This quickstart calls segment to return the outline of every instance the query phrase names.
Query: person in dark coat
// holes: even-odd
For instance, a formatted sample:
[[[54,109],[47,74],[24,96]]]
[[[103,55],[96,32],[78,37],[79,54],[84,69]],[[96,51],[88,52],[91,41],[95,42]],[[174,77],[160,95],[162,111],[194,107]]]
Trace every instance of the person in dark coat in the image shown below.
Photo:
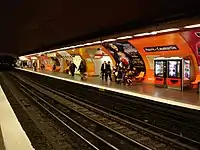
[[[101,67],[101,75],[103,81],[104,79],[105,74],[106,76],[106,66],[107,64],[105,60]]]
[[[70,71],[72,76],[74,77],[75,69],[78,67],[72,62],[70,65]]]
[[[52,70],[55,71],[56,71],[56,64],[54,63]]]
[[[33,66],[34,71],[37,71],[37,63],[35,62],[34,61]]]
[[[108,76],[112,82],[112,76],[111,78],[112,71],[110,61],[108,61],[108,64],[106,66],[106,74],[105,78],[107,82]]]
[[[86,66],[84,62],[85,61],[81,61],[80,66],[79,64],[79,69],[81,76],[81,80],[83,80],[85,72],[86,72]]]

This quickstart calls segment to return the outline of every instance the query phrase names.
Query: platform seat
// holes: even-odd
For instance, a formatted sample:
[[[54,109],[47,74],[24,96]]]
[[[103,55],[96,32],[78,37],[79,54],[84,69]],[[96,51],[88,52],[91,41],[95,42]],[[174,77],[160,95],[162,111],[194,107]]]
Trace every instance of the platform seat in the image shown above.
[[[196,79],[194,80],[196,81],[191,82],[191,83],[193,87],[193,88],[197,88],[198,86],[198,82],[200,82],[200,75],[197,75]]]
[[[135,77],[135,81],[143,81],[144,80],[145,72],[140,72],[138,76]]]

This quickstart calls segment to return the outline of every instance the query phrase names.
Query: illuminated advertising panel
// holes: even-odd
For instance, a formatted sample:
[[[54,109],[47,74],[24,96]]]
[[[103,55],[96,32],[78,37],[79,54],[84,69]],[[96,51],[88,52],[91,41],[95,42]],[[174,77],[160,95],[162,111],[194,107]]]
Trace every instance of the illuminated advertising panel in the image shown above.
[[[144,62],[141,56],[136,48],[127,41],[123,42],[118,42],[104,43],[103,45],[113,56],[117,64],[123,63],[123,65],[128,66],[131,68],[135,67],[139,72],[142,71],[146,71]]]
[[[190,60],[184,60],[184,78],[185,80],[189,80],[190,78]]]
[[[164,75],[164,62],[162,61],[155,61],[155,76],[158,77],[163,77]]]
[[[180,61],[178,60],[179,61],[174,60],[170,60],[169,62],[168,60],[168,77],[171,78],[180,78],[181,71],[180,68]]]

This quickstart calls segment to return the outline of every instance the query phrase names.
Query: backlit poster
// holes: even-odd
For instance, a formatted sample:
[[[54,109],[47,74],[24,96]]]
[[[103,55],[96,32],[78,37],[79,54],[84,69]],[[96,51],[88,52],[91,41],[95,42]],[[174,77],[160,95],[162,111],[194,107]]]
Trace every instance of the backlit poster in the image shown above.
[[[184,60],[184,79],[187,79],[185,80],[190,79],[190,60]]]
[[[123,65],[128,66],[132,69],[132,68],[136,68],[139,72],[142,71],[146,72],[145,71],[145,66],[144,62],[137,49],[127,41],[123,42],[119,42],[105,43],[103,45],[113,56],[117,64],[123,63]]]
[[[168,76],[171,78],[180,78],[180,61],[169,61],[168,66]]]
[[[164,75],[164,62],[162,61],[155,61],[155,76],[158,77],[163,77]]]

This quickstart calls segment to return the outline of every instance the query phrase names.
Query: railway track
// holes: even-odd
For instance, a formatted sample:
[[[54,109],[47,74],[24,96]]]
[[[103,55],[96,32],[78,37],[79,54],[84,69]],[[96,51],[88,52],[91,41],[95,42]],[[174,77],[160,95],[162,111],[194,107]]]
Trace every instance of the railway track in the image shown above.
[[[155,103],[152,101],[147,102],[141,98],[137,98],[131,97],[131,98],[125,95],[117,93],[113,94],[114,92],[104,91],[86,86],[77,86],[73,83],[60,80],[56,80],[56,79],[39,75],[24,72],[25,76],[28,74],[32,77],[36,77],[42,80],[39,82],[46,85],[46,86],[51,87],[57,91],[60,90],[60,92],[64,94],[86,103],[95,107],[118,116],[128,121],[141,126],[147,128],[163,135],[179,141],[183,143],[189,143],[189,145],[193,145],[196,147],[200,147],[200,140],[199,136],[200,132],[200,121],[198,117],[200,112],[181,108],[174,106],[159,103]],[[64,88],[69,86],[72,86],[72,88]]]
[[[42,92],[40,88],[37,88],[37,90],[32,87],[25,85],[21,82],[14,80],[19,84],[22,91],[27,94],[28,98],[29,97],[38,105],[52,116],[61,123],[68,128],[69,128],[75,132],[83,140],[91,147],[94,149],[112,149],[116,150],[121,149],[146,149],[150,150],[151,149],[133,140],[129,140],[120,135],[113,131],[108,128],[107,128],[95,121],[83,116],[84,115],[72,113],[72,109],[68,110],[64,107],[58,106],[54,106],[58,104],[59,103]],[[70,113],[71,115],[68,114]]]
[[[25,79],[15,75],[14,76],[24,82],[21,87],[28,92],[31,97],[37,97],[34,99],[40,99],[40,103],[42,100],[45,105],[52,108],[55,106],[57,107],[53,110],[58,110],[65,115],[67,115],[87,129],[91,132],[98,134],[98,136],[107,141],[110,141],[107,143],[112,143],[113,147],[119,149],[136,149],[136,147],[140,149],[198,149],[196,148],[182,143],[178,140],[174,140],[153,132],[149,130],[144,129],[137,125],[124,120],[98,109],[63,94],[57,91],[51,89],[42,85],[39,86],[38,84],[25,80]]]

